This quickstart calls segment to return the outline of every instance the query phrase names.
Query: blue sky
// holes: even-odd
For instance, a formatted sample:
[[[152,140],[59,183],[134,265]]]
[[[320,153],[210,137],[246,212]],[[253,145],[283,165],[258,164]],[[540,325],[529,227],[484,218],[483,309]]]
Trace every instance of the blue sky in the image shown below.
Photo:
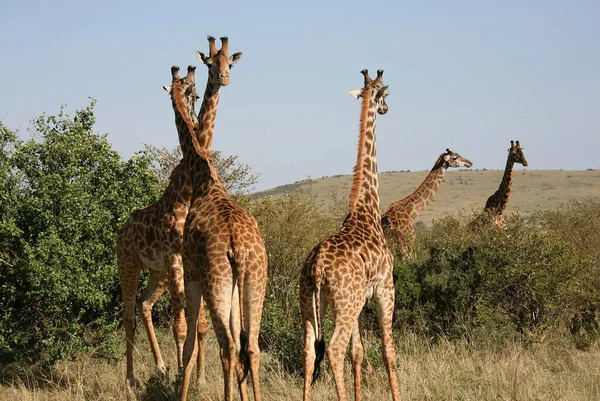
[[[243,51],[243,57],[232,71],[231,85],[222,89],[213,145],[215,149],[237,156],[260,174],[258,190],[308,178],[351,173],[356,157],[359,103],[346,93],[362,85],[361,69],[385,69],[384,80],[389,86],[388,115],[378,117],[377,136],[379,171],[429,169],[437,156],[448,147],[471,160],[476,168],[503,169],[510,139],[521,139],[531,169],[575,169],[600,168],[600,23],[600,1],[399,1],[303,1],[284,6],[275,1],[255,2],[62,1],[47,2],[23,0],[3,3],[0,15],[1,77],[0,120],[27,139],[28,120],[43,113],[56,114],[63,103],[71,114],[88,103],[88,96],[96,99],[97,132],[108,133],[110,142],[125,159],[142,148],[144,143],[173,148],[178,142],[169,98],[161,86],[170,82],[170,65],[197,64],[195,50],[207,51],[206,35],[230,37],[230,52]],[[203,91],[207,68],[200,66],[196,80]]]

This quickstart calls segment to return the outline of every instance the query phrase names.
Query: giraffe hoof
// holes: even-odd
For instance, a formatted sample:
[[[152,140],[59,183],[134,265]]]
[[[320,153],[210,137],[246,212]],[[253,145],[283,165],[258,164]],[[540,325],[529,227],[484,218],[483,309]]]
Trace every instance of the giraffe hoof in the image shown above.
[[[130,389],[135,389],[140,387],[140,382],[134,377],[129,377],[131,378],[127,378],[126,383],[127,388]]]
[[[142,387],[141,383],[134,377],[131,377],[126,380],[126,398],[128,401],[131,400],[135,400],[139,399],[140,391]]]

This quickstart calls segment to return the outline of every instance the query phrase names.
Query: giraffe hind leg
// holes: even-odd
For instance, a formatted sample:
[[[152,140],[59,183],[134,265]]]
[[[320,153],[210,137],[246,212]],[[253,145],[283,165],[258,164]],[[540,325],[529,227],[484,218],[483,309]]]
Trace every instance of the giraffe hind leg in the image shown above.
[[[389,272],[385,282],[379,287],[374,290],[374,299],[376,303],[378,316],[379,325],[381,330],[383,358],[386,370],[388,374],[392,395],[393,401],[400,401],[399,391],[395,367],[396,363],[396,357],[395,348],[393,343],[392,330],[392,322],[394,303],[394,288],[391,273],[391,263],[388,269]]]
[[[123,318],[125,330],[126,344],[126,382],[128,389],[136,387],[137,383],[133,370],[133,349],[135,342],[135,320],[136,296],[141,268],[141,262],[136,258],[131,255],[124,255],[123,247],[119,247],[118,258],[118,266],[120,279],[120,283],[123,297]]]
[[[244,296],[243,305],[239,306],[244,308],[245,327],[247,331],[247,344],[246,355],[248,362],[252,384],[254,399],[256,401],[262,401],[259,376],[260,358],[260,350],[258,340],[263,307],[263,303],[266,289],[266,280],[252,280],[246,279],[244,282]],[[258,264],[253,267],[251,265],[251,270],[257,270],[262,267]]]
[[[307,280],[303,278],[300,285],[300,303],[304,333],[303,368],[304,383],[303,400],[308,401],[311,399],[311,387],[312,383],[310,378],[314,376],[316,353],[314,343],[316,339],[316,329],[317,327],[315,313],[316,315],[315,300],[313,295],[314,291],[313,287],[303,288],[310,285]]]
[[[351,341],[352,341],[351,356],[352,368],[354,383],[354,387],[355,401],[361,401],[361,377],[362,365],[364,357],[364,349],[363,345],[360,331],[359,320],[357,320],[352,330]]]
[[[242,330],[240,298],[239,295],[240,292],[238,287],[239,281],[234,284],[231,300],[231,307],[229,319],[229,327],[231,339],[229,345],[232,340],[235,347],[234,355],[230,355],[231,360],[229,368],[235,371],[237,378],[238,391],[242,400],[247,399],[247,384],[246,379],[249,369],[248,346],[248,337],[247,332]],[[231,345],[227,348],[231,350]]]
[[[155,303],[165,291],[169,282],[168,276],[162,277],[158,277],[155,272],[150,271],[150,279],[147,287],[141,299],[138,304],[146,330],[146,331],[151,347],[154,356],[157,373],[166,374],[166,370],[159,347],[152,321],[152,309]]]
[[[205,360],[206,346],[207,338],[206,338],[208,327],[203,300],[201,296],[200,301],[199,312],[197,322],[197,345],[198,347],[196,364],[197,368],[197,379],[199,383],[205,382]]]
[[[337,396],[339,401],[346,401],[347,399],[345,388],[343,372],[344,366],[344,359],[349,340],[353,330],[354,325],[358,318],[363,302],[358,299],[351,300],[346,304],[347,308],[338,307],[335,303],[335,299],[333,299],[332,308],[334,319],[334,330],[326,352],[333,375],[336,387]]]
[[[173,254],[169,256],[170,265],[169,270],[169,288],[172,304],[172,310],[174,319],[173,330],[173,334],[176,346],[177,354],[177,364],[179,373],[183,370],[183,349],[186,336],[187,328],[184,311],[185,293],[183,271],[183,264],[181,254]]]
[[[187,396],[189,388],[192,368],[193,368],[191,361],[197,357],[198,347],[197,339],[199,315],[201,309],[202,299],[199,281],[186,281],[185,286],[186,299],[187,303],[187,333],[184,345],[183,354],[183,378],[181,386],[181,390],[180,399],[183,401],[187,400]]]

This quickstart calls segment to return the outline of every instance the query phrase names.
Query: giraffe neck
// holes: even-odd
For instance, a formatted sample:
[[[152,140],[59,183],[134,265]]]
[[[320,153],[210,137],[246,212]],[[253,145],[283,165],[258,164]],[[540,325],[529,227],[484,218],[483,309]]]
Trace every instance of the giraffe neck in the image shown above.
[[[183,157],[182,164],[187,171],[192,185],[192,199],[203,196],[215,185],[225,188],[224,187],[218,176],[210,159],[210,149],[203,148],[199,143],[197,131],[198,122],[194,113],[189,111],[194,108],[188,103],[189,99],[185,95],[182,88],[178,86],[173,88],[172,100],[176,124],[182,144],[191,145],[191,146],[182,147]]]
[[[213,183],[221,183],[221,182],[210,160],[210,150],[202,148],[198,140],[198,135],[193,128],[195,115],[184,117],[179,109],[176,105],[174,108],[176,123],[181,137],[186,135],[191,146],[187,149],[182,147],[183,155],[182,165],[186,168],[190,178],[192,187],[192,199],[203,195]]]
[[[195,114],[193,103],[188,103],[189,100],[183,92],[182,88],[173,86],[172,103],[175,115],[175,122],[177,129],[179,141],[184,161],[193,159],[195,152],[195,147],[197,144],[197,139],[193,134],[196,130],[198,123]]]
[[[196,137],[201,148],[208,150],[210,150],[212,146],[212,141],[216,116],[217,109],[219,101],[221,85],[215,84],[207,80],[207,83],[201,107],[198,115],[199,129],[196,134]]]
[[[414,218],[429,205],[440,186],[446,171],[446,167],[442,160],[438,159],[438,160],[425,179],[417,189],[410,195],[402,200],[403,204],[412,205],[412,209],[407,211],[411,216],[414,215]]]
[[[486,205],[486,209],[495,208],[497,213],[502,213],[506,207],[512,190],[513,172],[514,162],[509,158],[507,162],[502,180],[498,190],[493,197],[495,198],[493,202],[488,201],[489,205]]]
[[[372,89],[365,89],[361,98],[362,102],[360,122],[360,133],[359,138],[357,162],[354,168],[353,182],[350,194],[350,212],[356,212],[369,214],[378,222],[381,216],[379,206],[378,183],[375,139],[376,121],[376,110],[377,106],[374,99],[376,91]]]

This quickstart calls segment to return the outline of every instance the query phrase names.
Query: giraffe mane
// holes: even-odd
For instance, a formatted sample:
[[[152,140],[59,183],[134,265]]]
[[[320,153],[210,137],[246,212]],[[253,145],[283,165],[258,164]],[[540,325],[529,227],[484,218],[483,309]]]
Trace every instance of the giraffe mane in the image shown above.
[[[443,162],[443,158],[445,154],[446,153],[442,153],[438,158],[434,164],[434,165],[425,178],[417,188],[416,190],[411,193],[411,195],[409,195],[401,200],[401,201],[414,195],[420,190],[421,190],[435,171],[440,168],[440,167]]]
[[[188,112],[184,106],[186,102],[185,98],[185,94],[181,85],[181,81],[174,81],[172,87],[172,96],[177,110],[187,127],[190,135],[192,139],[192,142],[196,152],[199,154],[203,154],[205,153],[199,144],[195,134],[196,129],[195,125],[192,121]]]
[[[441,164],[443,163],[444,159],[443,159],[446,154],[447,153],[442,153],[437,159],[435,163],[431,170],[432,171],[440,167]]]
[[[370,100],[370,96],[366,96],[369,91],[369,87],[365,86],[362,91],[361,100],[362,98],[360,121],[360,127],[358,149],[357,162],[353,170],[353,181],[350,193],[350,203],[349,207],[350,211],[355,210],[359,199],[363,177],[363,170],[365,155],[365,146],[367,126],[368,111]]]

